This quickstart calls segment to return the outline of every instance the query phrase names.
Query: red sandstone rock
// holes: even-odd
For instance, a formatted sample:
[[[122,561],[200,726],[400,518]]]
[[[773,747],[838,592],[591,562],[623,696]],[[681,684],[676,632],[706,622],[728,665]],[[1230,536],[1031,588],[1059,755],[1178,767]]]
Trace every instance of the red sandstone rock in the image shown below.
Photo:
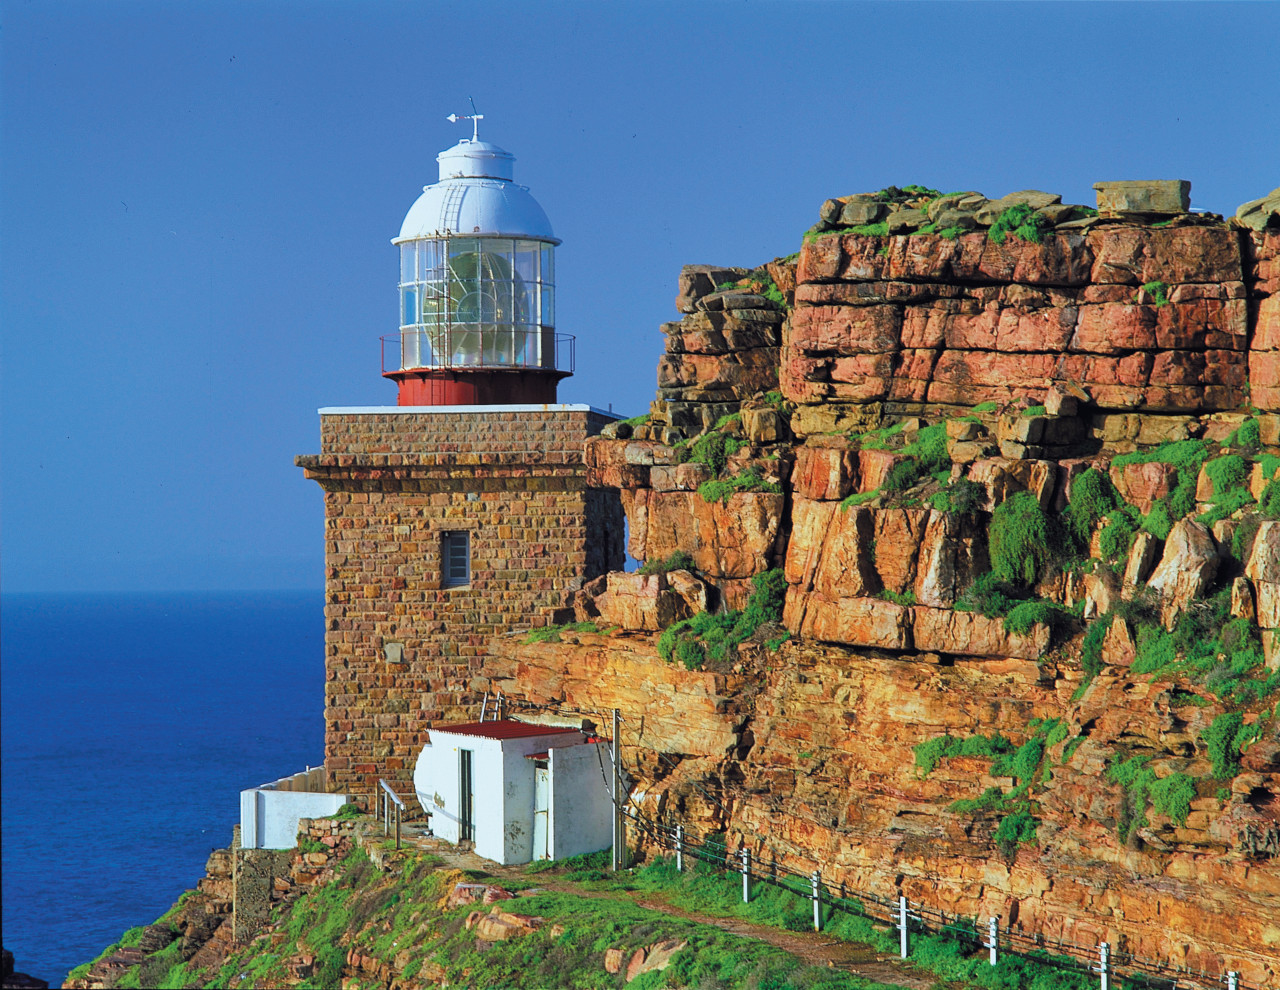
[[[895,650],[911,649],[910,608],[874,598],[841,598],[833,601],[814,591],[806,596],[788,594],[784,622],[793,634],[805,639]]]
[[[1139,509],[1144,515],[1150,512],[1154,503],[1169,494],[1177,484],[1177,468],[1172,465],[1153,462],[1140,464],[1129,464],[1122,467],[1110,466],[1109,475],[1118,493],[1127,501]]]
[[[1030,633],[1017,635],[1005,632],[1002,618],[987,618],[979,613],[918,606],[912,609],[914,645],[917,650],[955,655],[1006,657],[1037,660],[1048,647],[1050,630],[1046,625],[1036,625]]]
[[[1182,519],[1174,524],[1165,543],[1163,554],[1148,583],[1149,588],[1161,595],[1163,602],[1163,617],[1166,628],[1171,628],[1176,618],[1189,602],[1202,595],[1216,574],[1220,560],[1213,538],[1204,525],[1189,519]]]
[[[830,445],[812,440],[805,445],[797,449],[795,466],[791,480],[794,492],[803,498],[841,500],[852,492],[858,475],[858,454],[849,442],[842,438]]]

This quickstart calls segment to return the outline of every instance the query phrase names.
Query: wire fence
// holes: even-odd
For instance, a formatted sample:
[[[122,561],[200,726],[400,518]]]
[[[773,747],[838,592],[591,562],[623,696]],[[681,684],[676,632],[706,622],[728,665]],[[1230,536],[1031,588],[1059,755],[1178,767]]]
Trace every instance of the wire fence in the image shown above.
[[[833,884],[822,879],[820,868],[807,875],[778,862],[775,856],[766,861],[752,858],[744,847],[732,858],[727,844],[679,824],[666,824],[645,815],[624,785],[621,815],[653,844],[672,852],[680,869],[686,856],[722,872],[742,874],[744,900],[750,900],[752,883],[761,882],[813,901],[814,930],[821,930],[824,909],[863,917],[874,923],[890,926],[898,932],[901,958],[909,958],[911,932],[937,935],[988,951],[991,964],[996,965],[1003,954],[1022,957],[1069,972],[1097,975],[1101,990],[1110,990],[1117,979],[1133,990],[1269,990],[1261,985],[1244,983],[1236,972],[1215,973],[1169,965],[1162,961],[1145,958],[1102,942],[1089,947],[1063,937],[1025,932],[991,918],[986,921],[920,905],[912,906],[904,895],[895,900],[867,891],[850,890],[844,882]],[[606,712],[565,705],[510,701],[512,708],[542,711],[562,717],[589,715],[606,722]],[[730,819],[728,812],[717,798],[692,783]],[[675,769],[679,765],[655,749]]]
[[[806,875],[772,858],[765,860],[752,856],[746,846],[732,853],[727,843],[679,824],[660,823],[631,807],[622,811],[638,834],[675,857],[678,869],[685,870],[685,861],[701,862],[726,875],[741,874],[743,881],[743,901],[750,901],[754,884],[767,884],[813,902],[813,928],[820,931],[829,912],[844,912],[898,931],[900,957],[909,959],[912,934],[938,935],[986,951],[993,966],[1005,955],[1034,959],[1037,963],[1080,975],[1094,974],[1102,990],[1120,986],[1157,990],[1267,990],[1259,985],[1244,983],[1234,971],[1221,974],[1192,971],[1116,949],[1104,942],[1089,947],[1062,937],[1053,938],[999,925],[997,918],[986,920],[911,903],[904,896],[895,900],[867,891],[859,891],[823,879],[820,869]]]

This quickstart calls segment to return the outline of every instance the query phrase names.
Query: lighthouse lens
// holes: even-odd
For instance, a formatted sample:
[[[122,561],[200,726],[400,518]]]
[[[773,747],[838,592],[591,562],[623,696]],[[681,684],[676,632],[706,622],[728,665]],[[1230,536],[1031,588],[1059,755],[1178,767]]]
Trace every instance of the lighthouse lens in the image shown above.
[[[534,240],[493,237],[430,239],[402,245],[401,265],[402,329],[402,367],[529,367],[542,365],[541,335],[553,327],[553,288],[550,283],[552,246]]]

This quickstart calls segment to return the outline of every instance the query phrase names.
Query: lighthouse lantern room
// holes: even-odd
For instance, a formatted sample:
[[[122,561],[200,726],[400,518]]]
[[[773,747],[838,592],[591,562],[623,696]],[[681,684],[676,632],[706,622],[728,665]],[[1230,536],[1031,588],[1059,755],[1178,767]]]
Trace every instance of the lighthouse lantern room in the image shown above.
[[[383,374],[399,384],[398,405],[555,403],[557,382],[573,373],[573,336],[555,333],[555,236],[545,213],[526,187],[513,182],[514,155],[478,138],[478,114],[473,120],[473,136],[438,155],[439,182],[427,186],[409,211],[394,242],[400,249],[400,332],[383,337]]]

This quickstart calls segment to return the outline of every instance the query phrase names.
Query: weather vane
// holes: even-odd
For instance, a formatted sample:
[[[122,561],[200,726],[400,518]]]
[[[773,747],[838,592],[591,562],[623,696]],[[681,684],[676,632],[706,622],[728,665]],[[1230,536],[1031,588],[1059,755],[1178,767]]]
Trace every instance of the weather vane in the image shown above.
[[[468,97],[473,112],[469,115],[464,115],[450,114],[446,119],[452,123],[455,123],[461,120],[471,120],[473,123],[473,141],[478,141],[478,121],[484,119],[484,115],[477,113],[473,98]]]

